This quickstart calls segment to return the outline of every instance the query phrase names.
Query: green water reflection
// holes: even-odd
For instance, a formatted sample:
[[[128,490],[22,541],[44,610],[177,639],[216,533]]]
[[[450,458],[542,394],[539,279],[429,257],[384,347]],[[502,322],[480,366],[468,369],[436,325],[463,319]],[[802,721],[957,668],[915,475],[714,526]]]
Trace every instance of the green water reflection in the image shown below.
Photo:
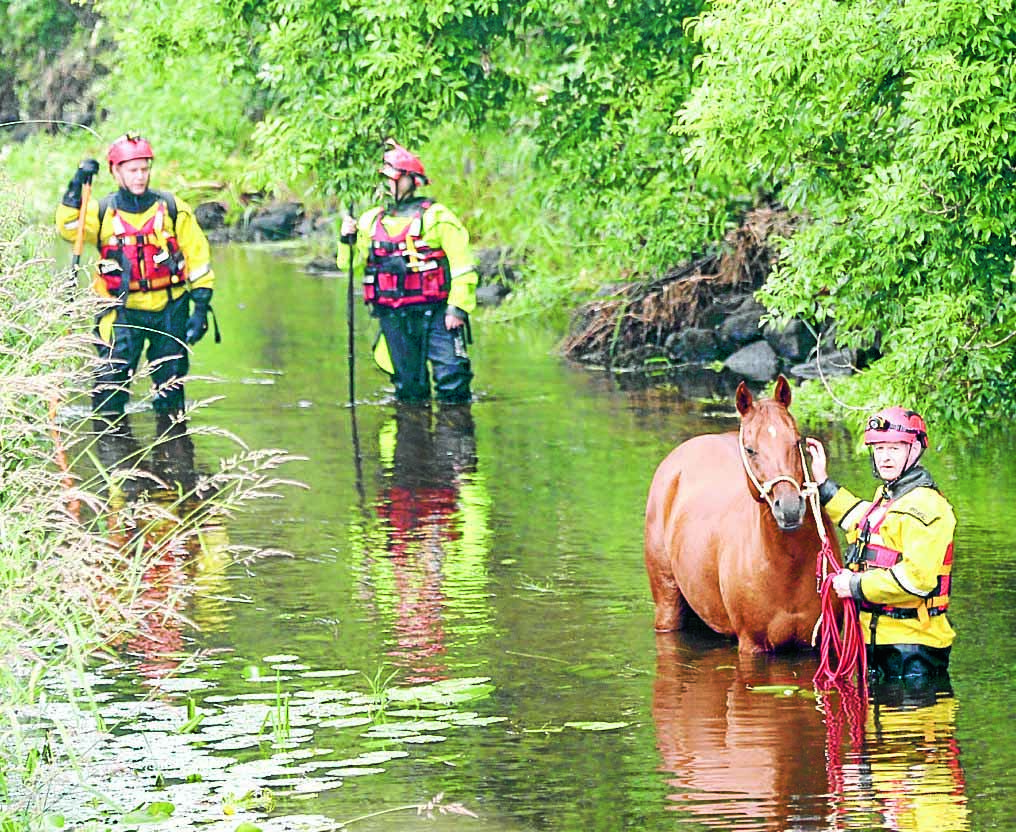
[[[252,786],[268,784],[278,796],[273,827],[262,812],[250,815],[267,829],[321,828],[322,818],[343,820],[388,807],[421,803],[442,792],[480,817],[381,815],[353,829],[660,830],[673,828],[974,830],[1006,827],[1011,814],[1016,753],[1008,741],[1014,701],[1014,597],[1003,533],[1013,524],[1013,434],[930,457],[929,466],[958,511],[952,696],[922,706],[886,704],[872,711],[861,747],[832,731],[815,698],[752,694],[759,683],[809,687],[815,659],[805,655],[739,662],[731,645],[698,636],[655,637],[641,551],[643,500],[656,463],[682,438],[734,426],[729,383],[717,385],[715,406],[690,405],[677,390],[625,390],[603,376],[569,366],[556,355],[554,335],[529,326],[475,322],[476,403],[459,411],[400,410],[390,401],[384,378],[366,362],[372,333],[367,316],[357,314],[356,409],[347,406],[345,287],[340,278],[311,276],[265,250],[227,247],[216,252],[216,304],[224,343],[202,343],[192,369],[210,377],[190,384],[190,398],[223,397],[196,412],[193,425],[226,427],[253,448],[281,448],[304,459],[286,466],[285,475],[306,484],[229,521],[230,543],[285,552],[222,569],[222,555],[202,554],[185,572],[198,585],[187,613],[200,629],[177,634],[197,659],[157,687],[166,725],[182,719],[187,696],[209,715],[193,739],[174,740],[198,770],[243,768]],[[839,479],[864,494],[874,483],[842,429],[825,434]],[[235,447],[222,436],[195,435],[195,466],[206,471]],[[122,702],[149,692],[152,679],[129,667],[116,672],[112,698]],[[384,728],[368,696],[372,686],[390,678],[391,691],[415,690],[389,705]],[[196,784],[174,784],[176,801],[214,804]],[[272,734],[287,704],[291,733]],[[433,682],[464,686],[433,695]],[[296,815],[316,818],[317,826],[299,826]]]

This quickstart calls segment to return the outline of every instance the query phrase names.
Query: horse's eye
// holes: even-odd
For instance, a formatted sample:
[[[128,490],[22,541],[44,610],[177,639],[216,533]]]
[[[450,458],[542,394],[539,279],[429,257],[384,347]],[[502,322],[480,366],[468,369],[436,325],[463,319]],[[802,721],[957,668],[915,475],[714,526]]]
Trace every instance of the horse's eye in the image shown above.
[[[753,456],[757,455],[757,451],[754,448],[745,446],[745,451],[749,456]]]

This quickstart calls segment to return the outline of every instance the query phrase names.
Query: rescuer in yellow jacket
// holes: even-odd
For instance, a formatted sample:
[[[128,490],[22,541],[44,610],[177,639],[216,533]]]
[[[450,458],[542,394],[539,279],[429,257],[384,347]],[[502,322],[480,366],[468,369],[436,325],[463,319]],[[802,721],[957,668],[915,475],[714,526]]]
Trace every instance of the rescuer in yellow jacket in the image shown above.
[[[472,368],[466,349],[470,338],[469,315],[475,307],[477,276],[466,229],[449,208],[417,193],[417,188],[430,182],[419,158],[390,139],[379,172],[385,179],[391,199],[387,205],[369,209],[357,219],[343,217],[337,263],[342,271],[350,267],[350,246],[355,246],[355,261],[364,263],[363,298],[379,321],[383,340],[374,354],[380,366],[392,376],[397,400],[413,403],[430,401],[432,373],[435,398],[445,404],[462,404],[471,401]]]
[[[849,546],[844,558],[846,569],[833,577],[833,588],[841,598],[851,598],[857,603],[867,646],[868,663],[878,677],[901,678],[928,676],[946,672],[955,634],[946,615],[950,597],[955,517],[951,505],[938,489],[929,473],[917,463],[928,444],[926,425],[919,414],[901,407],[890,407],[869,418],[864,435],[876,477],[882,481],[871,501],[862,501],[827,477],[826,456],[820,441],[809,438],[807,442],[820,497],[831,519],[845,531]]]
[[[129,396],[129,387],[145,347],[154,389],[153,406],[157,413],[176,414],[183,412],[185,400],[181,381],[189,370],[189,347],[201,339],[207,330],[214,281],[208,243],[189,205],[170,194],[148,188],[154,154],[148,140],[130,133],[115,140],[108,150],[109,169],[119,189],[101,200],[88,199],[84,212],[84,241],[98,245],[100,257],[93,282],[94,292],[115,301],[115,306],[101,315],[97,327],[101,364],[95,376],[92,400],[94,412],[113,418],[123,415]],[[57,231],[67,241],[75,241],[81,216],[83,186],[100,170],[97,160],[87,159],[79,166],[56,212]]]

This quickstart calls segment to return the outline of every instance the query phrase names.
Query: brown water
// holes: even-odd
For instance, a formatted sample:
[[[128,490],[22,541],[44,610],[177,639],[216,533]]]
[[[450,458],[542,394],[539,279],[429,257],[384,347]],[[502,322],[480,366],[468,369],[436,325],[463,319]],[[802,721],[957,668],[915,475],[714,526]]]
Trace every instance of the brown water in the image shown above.
[[[810,695],[813,655],[739,660],[731,644],[698,634],[655,637],[641,550],[644,497],[655,466],[672,446],[693,434],[733,427],[729,385],[717,384],[715,405],[691,404],[682,389],[626,390],[604,376],[569,366],[556,355],[553,335],[527,325],[475,323],[476,402],[466,411],[399,410],[388,398],[385,378],[368,366],[371,322],[357,313],[356,410],[349,408],[343,280],[311,276],[264,250],[231,248],[216,251],[218,313],[224,342],[200,344],[193,370],[219,379],[190,384],[190,398],[224,397],[197,412],[193,424],[226,427],[253,448],[280,448],[305,458],[282,472],[306,485],[232,519],[224,531],[231,544],[288,551],[230,567],[216,542],[175,568],[197,587],[187,612],[197,626],[164,636],[181,651],[167,660],[155,642],[137,646],[125,665],[99,671],[104,707],[127,718],[106,744],[133,772],[94,777],[91,784],[129,806],[143,799],[172,801],[178,818],[156,828],[234,828],[245,818],[266,829],[315,829],[442,796],[479,816],[392,810],[351,824],[355,830],[668,830],[677,828],[759,830],[972,830],[1013,828],[1013,686],[1016,595],[1004,536],[1014,520],[1012,433],[979,446],[930,455],[928,464],[958,513],[951,696],[872,704],[860,739],[827,719],[823,702]],[[873,487],[865,459],[853,455],[844,432],[831,428],[826,437],[839,479],[864,494]],[[195,469],[207,473],[231,447],[225,439],[197,435],[193,447]],[[274,809],[222,813],[254,787],[272,790]],[[193,734],[177,734],[188,696],[206,718]],[[393,695],[382,719],[363,702],[379,687]],[[783,686],[784,693],[751,692],[759,684]]]

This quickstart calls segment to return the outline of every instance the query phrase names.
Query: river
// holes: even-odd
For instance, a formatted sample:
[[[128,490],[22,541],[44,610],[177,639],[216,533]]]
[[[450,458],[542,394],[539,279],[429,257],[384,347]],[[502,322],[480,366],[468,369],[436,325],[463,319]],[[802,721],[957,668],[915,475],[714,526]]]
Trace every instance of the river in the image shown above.
[[[215,307],[224,341],[197,346],[188,398],[214,400],[196,410],[181,464],[207,475],[238,448],[232,440],[199,428],[222,427],[253,448],[279,448],[299,458],[278,471],[296,482],[209,531],[202,551],[174,564],[191,593],[184,611],[194,626],[174,626],[126,646],[119,662],[96,667],[93,680],[106,731],[81,730],[85,780],[103,798],[89,803],[72,777],[52,789],[54,804],[76,822],[155,801],[173,805],[173,817],[149,828],[234,830],[245,820],[264,830],[326,829],[345,821],[354,830],[869,830],[973,830],[1011,827],[1016,750],[1008,742],[1014,707],[1016,593],[1003,531],[1013,525],[1013,432],[927,457],[959,517],[952,621],[959,635],[952,657],[952,693],[871,703],[861,738],[831,721],[809,685],[816,658],[807,654],[740,661],[732,644],[696,633],[656,637],[641,550],[644,497],[655,467],[672,446],[693,434],[737,426],[728,383],[706,404],[676,385],[633,390],[559,358],[554,334],[528,324],[474,322],[475,403],[468,409],[398,409],[368,357],[373,330],[364,310],[356,311],[356,409],[349,408],[344,280],[307,274],[271,248],[225,246],[217,250]],[[833,473],[865,496],[875,483],[842,427],[826,432]],[[269,550],[241,563],[223,547]],[[150,434],[151,413],[135,413],[136,431]],[[188,714],[200,719],[182,733]]]

